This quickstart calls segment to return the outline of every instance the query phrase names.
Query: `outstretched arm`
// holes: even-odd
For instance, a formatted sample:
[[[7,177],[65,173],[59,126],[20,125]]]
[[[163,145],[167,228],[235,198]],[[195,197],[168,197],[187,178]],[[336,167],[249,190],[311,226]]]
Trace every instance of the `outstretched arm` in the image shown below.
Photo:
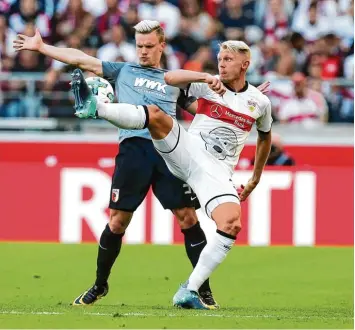
[[[185,89],[189,83],[207,83],[212,90],[221,95],[225,93],[226,89],[222,82],[216,77],[211,75],[211,74],[192,71],[184,70],[175,70],[165,73],[164,78],[166,83],[173,86]]]
[[[101,76],[103,75],[102,62],[98,59],[94,57],[90,56],[79,50],[71,48],[64,48],[52,46],[44,43],[38,29],[36,29],[36,33],[33,37],[29,37],[22,34],[18,34],[17,39],[13,43],[14,48],[18,51],[25,50],[37,51],[56,60],[78,67],[83,70],[91,71],[97,75]]]

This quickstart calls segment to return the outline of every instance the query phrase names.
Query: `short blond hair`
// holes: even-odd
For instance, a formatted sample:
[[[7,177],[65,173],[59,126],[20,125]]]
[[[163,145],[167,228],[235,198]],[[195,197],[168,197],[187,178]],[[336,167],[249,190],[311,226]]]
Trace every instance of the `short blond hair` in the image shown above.
[[[251,55],[251,52],[249,47],[245,42],[241,41],[232,40],[228,40],[220,44],[220,51],[227,50],[233,53],[239,53],[247,55],[250,59]]]
[[[135,32],[141,34],[147,34],[151,33],[155,31],[157,34],[160,42],[164,42],[165,40],[165,34],[164,29],[163,29],[158,21],[147,20],[143,20],[134,26]]]

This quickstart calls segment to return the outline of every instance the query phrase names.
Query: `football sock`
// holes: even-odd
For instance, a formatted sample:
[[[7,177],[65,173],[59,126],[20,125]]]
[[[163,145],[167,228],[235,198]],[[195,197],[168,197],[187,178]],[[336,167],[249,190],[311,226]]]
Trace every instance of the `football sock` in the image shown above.
[[[186,252],[191,263],[194,268],[199,260],[199,257],[203,249],[207,245],[207,240],[205,234],[200,225],[200,222],[197,223],[191,227],[186,229],[182,229],[181,231],[184,235],[185,246]],[[210,291],[209,278],[200,286],[200,291]]]
[[[145,106],[137,106],[129,104],[121,103],[105,103],[98,101],[97,110],[97,116],[108,121],[115,126],[120,128],[127,129],[142,129],[147,127],[149,119],[148,108]]]
[[[125,233],[120,234],[116,234],[111,231],[108,224],[107,224],[101,236],[99,244],[97,262],[97,268],[95,285],[102,286],[106,284],[113,265],[118,255],[119,255],[122,243],[122,239]]]
[[[189,278],[187,288],[190,290],[198,292],[199,289],[202,284],[225,258],[233,245],[235,241],[236,237],[230,235],[219,230],[217,230],[213,237],[209,240],[207,244],[201,253],[197,264]]]

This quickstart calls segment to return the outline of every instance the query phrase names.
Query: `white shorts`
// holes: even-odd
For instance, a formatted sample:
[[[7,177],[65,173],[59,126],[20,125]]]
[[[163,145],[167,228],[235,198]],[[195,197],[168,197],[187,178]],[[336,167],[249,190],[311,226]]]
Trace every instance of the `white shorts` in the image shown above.
[[[200,138],[187,132],[185,129],[174,120],[172,129],[164,139],[160,140],[153,140],[154,146],[163,158],[172,174],[189,184],[196,194],[202,207],[210,218],[213,210],[219,205],[227,202],[231,202],[239,204],[239,198],[236,190],[232,182],[231,175],[229,171],[221,161],[217,159],[206,150],[204,141]]]

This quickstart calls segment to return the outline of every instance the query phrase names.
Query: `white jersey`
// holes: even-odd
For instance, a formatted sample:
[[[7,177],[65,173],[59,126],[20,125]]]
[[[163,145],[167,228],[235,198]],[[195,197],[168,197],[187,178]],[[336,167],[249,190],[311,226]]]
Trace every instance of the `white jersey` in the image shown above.
[[[188,95],[198,97],[198,109],[189,129],[189,133],[200,137],[204,141],[206,150],[219,160],[221,160],[232,172],[236,166],[241,152],[254,122],[255,122],[258,130],[264,132],[270,132],[272,121],[270,100],[255,87],[247,83],[244,89],[237,93],[228,89],[222,97],[210,89],[206,83],[192,83],[188,89]]]

